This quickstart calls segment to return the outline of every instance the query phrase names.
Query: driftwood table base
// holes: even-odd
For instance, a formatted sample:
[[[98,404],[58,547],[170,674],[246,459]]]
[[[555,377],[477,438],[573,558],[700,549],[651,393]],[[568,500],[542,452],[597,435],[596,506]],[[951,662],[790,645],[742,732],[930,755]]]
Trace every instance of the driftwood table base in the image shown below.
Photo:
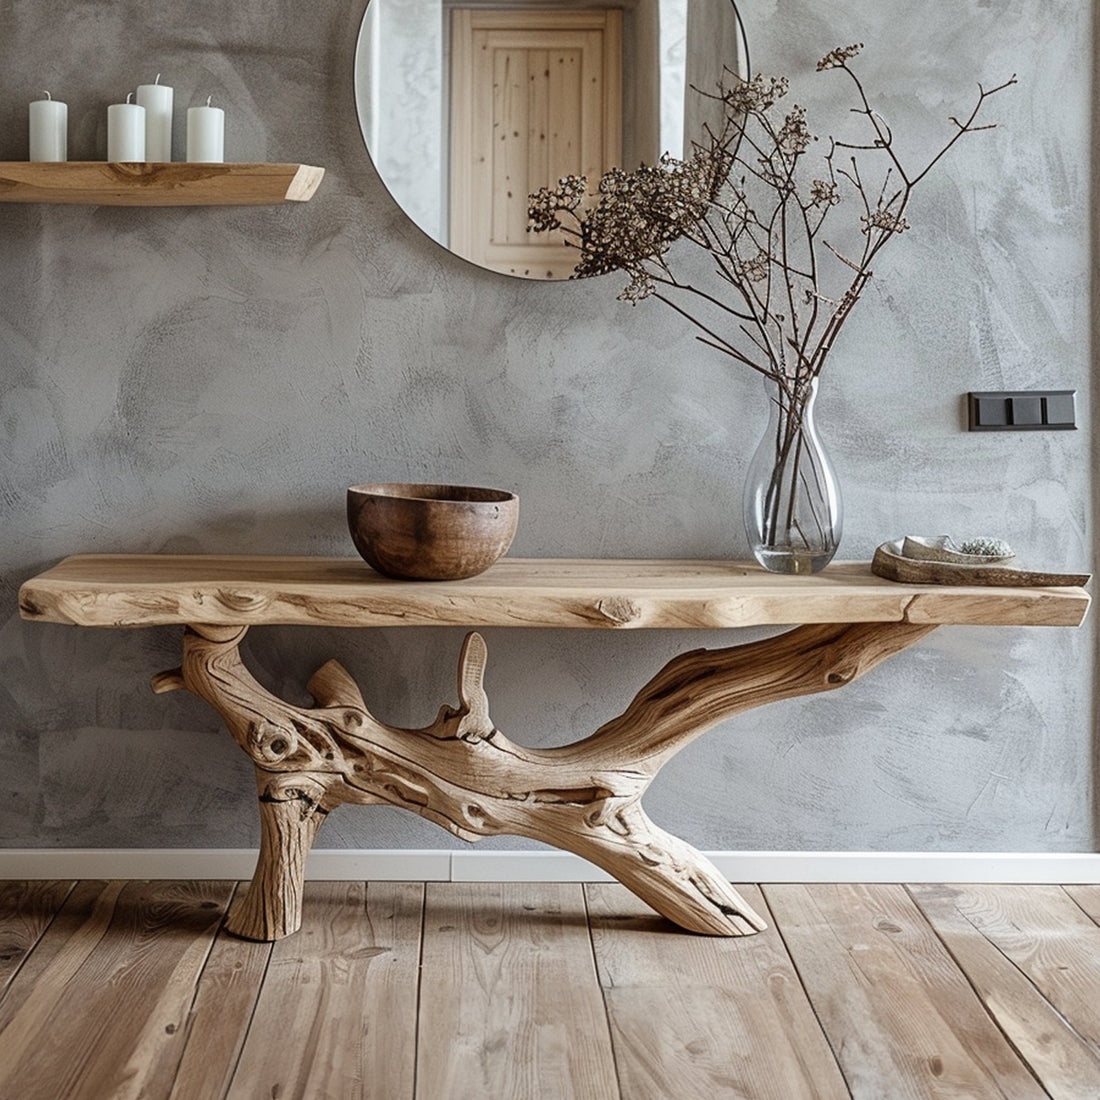
[[[578,854],[606,870],[662,914],[688,930],[717,935],[745,935],[764,928],[762,920],[698,851],[654,825],[642,809],[642,797],[664,762],[714,724],[751,707],[840,687],[942,624],[1077,626],[1086,614],[1090,596],[1081,588],[906,585],[875,577],[867,563],[835,563],[810,577],[771,575],[752,564],[720,561],[635,561],[504,558],[485,573],[459,582],[390,581],[357,560],[278,556],[76,555],[22,585],[19,611],[29,620],[106,628],[185,625],[183,666],[154,678],[157,691],[187,689],[211,703],[255,765],[262,825],[260,854],[251,889],[230,915],[230,930],[250,939],[276,940],[300,927],[304,861],[327,813],[342,803],[382,803],[410,809],[467,841],[501,833],[529,837]],[[443,706],[432,725],[418,730],[388,726],[371,715],[350,675],[334,661],[321,668],[308,684],[317,706],[294,707],[264,690],[243,665],[238,646],[251,625],[292,624],[357,628],[438,625],[620,629],[671,628],[718,629],[804,623],[774,638],[730,648],[695,650],[674,659],[640,690],[627,709],[584,740],[560,748],[532,750],[512,742],[493,726],[483,685],[487,649],[479,633],[468,634],[458,662],[458,706]]]
[[[444,706],[433,724],[421,730],[383,725],[369,711],[349,674],[334,660],[320,669],[307,685],[318,706],[306,710],[270,695],[248,672],[237,649],[247,627],[190,626],[185,634],[183,666],[154,678],[156,691],[188,689],[212,705],[256,767],[262,830],[258,866],[250,890],[230,914],[227,927],[239,937],[274,941],[299,928],[305,859],[327,813],[342,803],[384,803],[410,809],[468,841],[499,833],[529,837],[578,854],[603,868],[667,918],[693,932],[733,936],[759,932],[766,924],[699,851],[651,823],[640,800],[662,765],[701,733],[731,715],[765,703],[840,687],[934,629],[929,624],[865,623],[803,626],[774,638],[731,648],[692,651],[669,662],[637,695],[625,712],[584,740],[565,747],[536,751],[513,743],[491,724],[483,682],[487,648],[479,633],[468,634],[458,661],[458,707]]]

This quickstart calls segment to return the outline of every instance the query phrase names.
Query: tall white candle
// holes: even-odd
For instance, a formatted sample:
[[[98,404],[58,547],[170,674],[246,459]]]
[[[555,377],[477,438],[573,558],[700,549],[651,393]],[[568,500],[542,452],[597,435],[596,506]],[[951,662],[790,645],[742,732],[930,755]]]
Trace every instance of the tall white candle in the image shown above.
[[[212,97],[208,97],[206,106],[188,108],[187,116],[187,161],[203,163],[219,163],[224,161],[224,110],[209,105]]]
[[[107,160],[112,163],[127,162],[143,162],[146,158],[145,135],[145,107],[129,102],[133,93],[129,93],[126,103],[110,105],[108,109],[108,145]]]
[[[145,108],[145,132],[146,136],[145,159],[150,162],[171,162],[172,156],[173,92],[171,87],[160,84],[159,72],[153,84],[145,84],[138,86],[136,96],[137,104]]]
[[[67,157],[67,123],[68,119],[67,104],[53,100],[47,90],[45,99],[31,102],[29,106],[29,160],[33,162],[50,162],[65,161]]]

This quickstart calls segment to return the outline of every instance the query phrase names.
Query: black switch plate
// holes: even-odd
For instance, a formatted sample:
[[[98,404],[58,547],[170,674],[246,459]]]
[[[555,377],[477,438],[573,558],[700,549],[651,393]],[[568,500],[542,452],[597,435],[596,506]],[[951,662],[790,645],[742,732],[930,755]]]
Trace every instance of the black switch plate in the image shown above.
[[[1075,390],[1060,390],[1056,391],[1001,391],[969,392],[968,397],[968,431],[1075,430]]]

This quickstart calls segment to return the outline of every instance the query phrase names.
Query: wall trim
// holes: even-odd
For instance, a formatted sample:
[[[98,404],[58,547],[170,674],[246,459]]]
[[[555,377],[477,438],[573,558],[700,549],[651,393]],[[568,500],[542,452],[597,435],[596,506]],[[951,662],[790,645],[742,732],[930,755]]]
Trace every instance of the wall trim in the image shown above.
[[[733,882],[791,883],[796,882],[943,882],[1069,884],[1100,883],[1100,853],[991,853],[714,851],[706,853],[722,873]],[[306,877],[313,880],[484,881],[580,882],[612,880],[605,872],[577,856],[558,851],[342,850],[314,850],[307,860]],[[0,880],[43,879],[250,879],[257,859],[253,849],[0,849]]]

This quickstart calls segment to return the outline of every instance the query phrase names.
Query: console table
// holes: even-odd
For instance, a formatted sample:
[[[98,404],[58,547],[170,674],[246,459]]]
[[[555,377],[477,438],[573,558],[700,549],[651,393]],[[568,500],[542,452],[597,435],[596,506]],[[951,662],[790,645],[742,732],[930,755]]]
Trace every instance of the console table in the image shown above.
[[[502,560],[481,576],[454,582],[411,582],[386,579],[357,559],[258,556],[85,555],[71,557],[21,586],[20,611],[25,619],[97,627],[184,626],[182,666],[153,677],[154,691],[190,690],[213,706],[256,767],[262,830],[258,864],[250,889],[228,914],[229,931],[252,940],[276,940],[300,927],[304,860],[327,813],[342,803],[387,804],[408,808],[468,841],[495,834],[524,835],[576,853],[606,870],[658,911],[691,932],[746,935],[766,925],[700,852],[650,822],[640,802],[660,766],[701,733],[735,713],[770,702],[841,687],[942,624],[1077,626],[1086,614],[1090,596],[1081,588],[961,587],[898,584],[872,575],[868,563],[834,563],[814,577],[781,576],[733,561]],[[444,705],[432,725],[417,730],[388,726],[372,716],[347,670],[330,660],[308,682],[316,707],[294,707],[263,689],[243,664],[237,647],[250,626],[263,624],[374,627],[441,625],[616,629],[659,628],[721,629],[772,624],[794,627],[778,636],[728,648],[694,650],[672,660],[643,687],[625,710],[578,743],[553,749],[524,749],[493,726],[483,685],[487,649],[480,634],[468,633],[458,659],[458,706]]]

